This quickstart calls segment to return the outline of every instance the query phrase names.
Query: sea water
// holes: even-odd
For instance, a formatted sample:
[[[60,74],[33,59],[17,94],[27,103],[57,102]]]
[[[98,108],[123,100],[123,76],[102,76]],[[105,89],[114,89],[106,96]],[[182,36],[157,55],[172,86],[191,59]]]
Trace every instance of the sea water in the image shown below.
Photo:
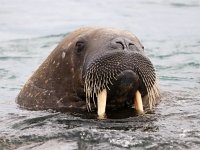
[[[29,149],[38,150],[43,149],[47,150],[66,149],[105,149],[165,149],[199,149],[200,145],[200,1],[196,0],[149,0],[103,0],[99,1],[85,0],[27,0],[0,0],[0,150],[9,149],[15,149],[22,150]],[[26,81],[62,39],[66,35],[70,32],[82,26],[100,26],[121,28],[133,32],[141,41],[145,48],[145,52],[155,65],[161,92],[161,101],[154,111],[143,116],[133,116],[117,119],[110,119],[99,121],[93,118],[88,118],[83,115],[77,114],[62,113],[45,111],[31,111],[19,109],[15,102],[15,98]]]

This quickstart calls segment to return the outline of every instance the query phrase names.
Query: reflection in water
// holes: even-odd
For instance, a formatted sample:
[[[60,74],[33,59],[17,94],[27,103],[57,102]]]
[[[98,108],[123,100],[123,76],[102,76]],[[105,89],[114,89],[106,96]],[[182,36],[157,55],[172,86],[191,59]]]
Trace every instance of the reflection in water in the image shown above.
[[[31,115],[28,111],[24,115],[10,114],[6,116],[5,120],[3,120],[4,124],[9,124],[9,129],[4,130],[4,135],[8,134],[13,138],[5,137],[1,137],[2,142],[4,145],[12,145],[16,147],[26,145],[30,142],[34,145],[46,145],[46,149],[49,147],[48,142],[44,144],[45,141],[61,141],[56,144],[63,143],[67,140],[77,141],[77,146],[92,147],[93,144],[106,143],[106,145],[112,145],[125,147],[129,147],[135,145],[142,146],[149,145],[149,141],[148,143],[145,138],[149,138],[146,132],[149,134],[158,131],[158,126],[155,125],[156,117],[152,114],[148,114],[144,116],[131,117],[124,119],[109,119],[101,121],[94,119],[84,119],[80,117],[82,115],[74,114],[55,113],[43,112],[33,112]]]

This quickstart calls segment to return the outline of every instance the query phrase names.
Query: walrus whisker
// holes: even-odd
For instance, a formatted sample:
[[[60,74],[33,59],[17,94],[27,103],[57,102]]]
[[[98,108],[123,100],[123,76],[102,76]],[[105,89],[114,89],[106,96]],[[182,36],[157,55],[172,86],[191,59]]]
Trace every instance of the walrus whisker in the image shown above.
[[[113,75],[114,80],[116,80],[118,79],[114,76]],[[114,74],[117,74],[115,71]]]
[[[107,82],[112,83],[109,76],[107,79],[110,81],[108,81],[106,80],[105,82],[103,78],[105,77],[100,76],[100,78],[97,74],[96,76],[95,74],[96,78],[95,80],[91,78],[94,78],[93,74],[91,77],[90,74],[92,72],[90,72],[86,75],[85,82],[85,86],[87,86],[83,89],[86,89],[86,104],[89,112],[90,111],[91,111],[90,97],[91,97],[93,98],[93,102],[96,108],[96,103],[94,99],[95,95],[96,95],[97,98],[97,96],[101,91],[102,89],[103,91],[104,87],[107,87],[109,89],[108,84],[109,83]],[[92,89],[94,90],[91,90]],[[92,93],[92,96],[91,95]]]
[[[107,80],[106,81],[106,89],[110,90],[110,88],[108,87],[108,83],[109,84]]]
[[[86,80],[86,89],[85,87],[86,91],[86,103],[88,111],[91,111],[91,106],[90,99],[92,96],[93,91],[92,93],[93,90],[91,90],[91,85],[92,83],[91,82],[87,82],[87,78]],[[89,79],[89,81],[90,81],[90,80]]]
[[[94,97],[98,95],[102,90],[106,88],[106,89],[110,90],[109,86],[107,85],[109,84],[113,85],[111,79],[115,79],[116,81],[117,74],[115,69],[113,72],[107,72],[107,74],[108,75],[104,74],[101,76],[100,76],[96,74],[91,75],[91,71],[86,75],[86,79],[85,82],[89,82],[89,84],[84,84],[89,87],[90,87],[88,92],[85,92],[89,94],[86,94],[87,104],[89,108],[89,110],[91,110],[90,97],[94,98],[93,99],[94,106],[96,107],[96,103]],[[153,85],[155,79],[153,78],[153,74],[147,76],[145,75],[147,74],[140,70],[137,70],[138,74],[141,76],[147,90],[147,92],[149,99],[149,106],[151,110],[154,103],[155,97],[157,94],[157,89],[155,85]],[[122,72],[121,68],[119,72]],[[94,72],[93,66],[92,69]],[[87,89],[86,87],[85,89]],[[155,90],[155,94],[154,92]],[[92,93],[92,97],[91,95]]]
[[[94,107],[96,107],[95,97],[95,93],[93,91],[92,95],[93,103],[94,103]]]
[[[105,61],[101,56],[99,60],[95,60],[94,59],[95,63],[93,62],[88,66],[85,78],[85,82],[90,82],[84,85],[89,86],[92,92],[86,95],[87,99],[90,99],[90,95],[92,94],[93,102],[94,104],[96,102],[94,98],[97,97],[100,92],[104,89],[110,90],[110,84],[112,87],[114,79],[115,80],[117,80],[117,77],[125,70],[132,70],[132,71],[137,73],[144,84],[147,93],[148,99],[149,107],[151,110],[156,101],[157,93],[159,93],[157,89],[156,78],[155,70],[149,59],[141,54],[136,52],[132,55],[123,55],[124,53],[118,54],[120,55],[115,55],[115,57],[111,55],[108,55],[111,57],[106,58],[107,63],[111,64],[110,68],[102,64],[102,61]],[[145,66],[149,66],[147,71]],[[126,59],[125,64],[124,63],[124,58]],[[87,102],[90,103],[90,101]]]
[[[151,87],[152,89],[153,87],[151,83],[147,81],[148,77],[147,79],[144,73],[140,73],[141,71],[140,69],[138,72],[139,74],[142,78],[144,84],[145,84],[147,90],[149,105],[149,107],[151,110],[154,104],[153,102],[155,98],[156,97],[152,97],[153,95],[151,91]]]
[[[110,78],[108,78],[110,84],[113,85],[113,84]]]

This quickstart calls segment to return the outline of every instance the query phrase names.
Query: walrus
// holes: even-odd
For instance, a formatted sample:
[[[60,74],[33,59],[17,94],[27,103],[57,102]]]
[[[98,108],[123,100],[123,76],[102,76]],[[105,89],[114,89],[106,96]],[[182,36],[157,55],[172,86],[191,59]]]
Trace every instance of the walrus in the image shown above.
[[[84,27],[72,32],[65,37],[51,53],[43,63],[39,67],[25,84],[15,100],[20,107],[33,110],[43,110],[50,109],[58,111],[97,111],[98,118],[105,118],[106,114],[106,110],[135,108],[138,113],[143,113],[145,109],[151,109],[159,102],[159,92],[155,70],[154,66],[150,60],[145,54],[143,46],[137,37],[128,31],[119,29],[98,27]]]

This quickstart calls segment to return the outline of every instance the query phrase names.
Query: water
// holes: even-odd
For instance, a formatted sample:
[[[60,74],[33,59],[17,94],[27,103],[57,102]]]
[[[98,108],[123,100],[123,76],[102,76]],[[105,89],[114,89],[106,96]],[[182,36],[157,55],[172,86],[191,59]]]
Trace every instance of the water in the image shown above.
[[[125,149],[129,148],[134,149],[199,149],[200,145],[200,1],[196,0],[170,0],[166,1],[158,0],[137,0],[133,1],[129,0],[85,1],[78,0],[74,1],[34,0],[25,1],[19,0],[0,0],[0,149],[16,149],[20,150],[29,149],[37,150],[42,149],[84,149]],[[156,67],[160,85],[162,100],[160,104],[155,108],[154,112],[143,116],[136,116],[120,119],[110,119],[101,121],[79,114],[71,114],[42,111],[29,111],[19,109],[15,103],[15,98],[22,86],[25,82],[65,35],[78,27],[91,25],[100,26],[108,26],[126,29],[136,34],[142,42],[145,47],[146,52],[153,62]]]

